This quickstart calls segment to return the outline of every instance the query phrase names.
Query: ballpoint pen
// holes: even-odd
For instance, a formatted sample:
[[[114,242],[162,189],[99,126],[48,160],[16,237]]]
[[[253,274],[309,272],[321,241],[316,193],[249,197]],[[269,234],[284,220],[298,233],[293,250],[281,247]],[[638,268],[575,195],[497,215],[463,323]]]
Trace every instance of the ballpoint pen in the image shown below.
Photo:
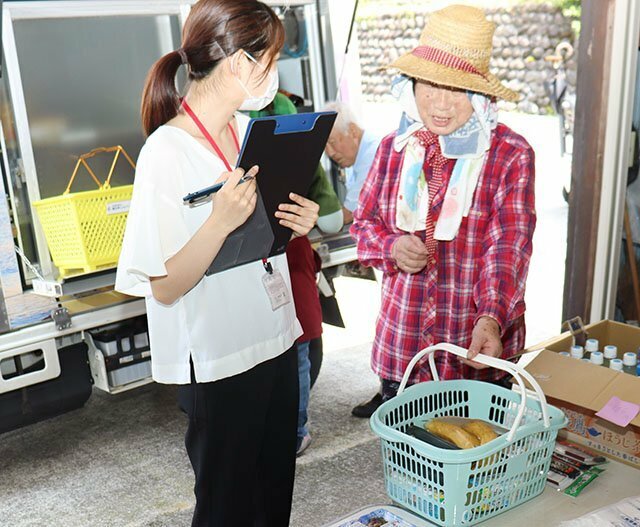
[[[189,205],[194,205],[199,204],[205,201],[213,194],[217,192],[222,188],[226,181],[218,183],[195,192],[189,194],[183,198],[184,204]],[[244,174],[240,179],[238,183],[239,184],[255,179],[255,176],[250,174]]]

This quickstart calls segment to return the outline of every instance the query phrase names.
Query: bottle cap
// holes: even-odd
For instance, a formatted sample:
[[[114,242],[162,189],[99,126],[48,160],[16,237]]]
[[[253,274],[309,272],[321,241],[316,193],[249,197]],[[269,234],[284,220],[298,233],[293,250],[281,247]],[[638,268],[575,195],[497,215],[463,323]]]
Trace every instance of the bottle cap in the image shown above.
[[[637,357],[635,353],[631,352],[628,352],[623,355],[623,362],[624,366],[636,366],[637,364]]]
[[[584,351],[582,346],[578,345],[575,345],[571,347],[570,353],[571,357],[579,359],[583,358]]]
[[[565,351],[561,351],[563,352],[559,352],[559,355],[569,357],[570,355],[570,353]]]
[[[590,359],[593,364],[599,365],[602,365],[604,361],[603,353],[598,351],[591,352]]]
[[[620,359],[615,358],[617,359],[611,359],[609,366],[610,369],[618,371],[622,371],[623,369],[623,361]]]
[[[604,349],[604,358],[607,359],[614,359],[618,357],[618,348],[615,346],[605,346]]]
[[[598,351],[599,345],[599,341],[596,339],[588,339],[586,342],[585,350],[588,352],[593,352]]]

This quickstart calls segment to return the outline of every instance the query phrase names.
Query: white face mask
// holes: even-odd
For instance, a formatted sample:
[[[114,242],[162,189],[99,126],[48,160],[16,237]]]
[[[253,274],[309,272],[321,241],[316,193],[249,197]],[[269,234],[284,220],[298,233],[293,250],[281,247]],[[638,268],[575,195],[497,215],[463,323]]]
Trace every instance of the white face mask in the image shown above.
[[[274,99],[277,93],[279,85],[279,80],[277,71],[269,71],[269,85],[262,96],[253,96],[244,83],[236,76],[237,81],[242,87],[248,96],[243,102],[239,108],[239,110],[246,111],[257,111],[261,110],[270,104]],[[246,52],[244,52],[248,59],[252,61],[259,66],[264,69],[264,66],[257,62],[251,55]]]

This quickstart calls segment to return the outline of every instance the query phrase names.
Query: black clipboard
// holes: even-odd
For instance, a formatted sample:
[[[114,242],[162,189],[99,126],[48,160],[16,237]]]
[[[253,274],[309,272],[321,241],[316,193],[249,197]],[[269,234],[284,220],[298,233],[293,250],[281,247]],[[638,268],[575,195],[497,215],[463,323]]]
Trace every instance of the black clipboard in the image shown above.
[[[318,112],[256,118],[249,122],[237,166],[247,171],[256,164],[260,169],[257,176],[258,200],[255,211],[244,224],[230,234],[205,274],[210,275],[244,264],[284,253],[292,233],[291,229],[281,226],[274,215],[280,204],[290,202],[289,195],[290,191],[306,197],[336,117],[336,112]]]

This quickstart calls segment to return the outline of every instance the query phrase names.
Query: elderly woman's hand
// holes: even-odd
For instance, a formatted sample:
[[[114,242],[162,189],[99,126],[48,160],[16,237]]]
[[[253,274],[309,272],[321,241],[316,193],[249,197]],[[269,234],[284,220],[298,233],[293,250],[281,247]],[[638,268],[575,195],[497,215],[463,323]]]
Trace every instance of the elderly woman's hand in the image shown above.
[[[462,362],[476,369],[482,369],[489,367],[471,360],[481,353],[490,356],[498,358],[502,355],[503,349],[500,333],[500,328],[496,320],[487,316],[482,316],[477,321],[472,333],[472,340],[470,345],[468,354],[469,360],[461,359]]]
[[[425,244],[421,239],[414,235],[409,234],[399,237],[392,246],[392,255],[399,269],[404,272],[412,274],[418,273],[426,266],[428,254]]]
[[[318,204],[308,199],[291,192],[289,197],[296,204],[284,203],[279,205],[279,210],[275,212],[275,216],[279,219],[280,224],[293,230],[295,235],[303,236],[309,233],[316,223],[318,218],[319,208]]]

